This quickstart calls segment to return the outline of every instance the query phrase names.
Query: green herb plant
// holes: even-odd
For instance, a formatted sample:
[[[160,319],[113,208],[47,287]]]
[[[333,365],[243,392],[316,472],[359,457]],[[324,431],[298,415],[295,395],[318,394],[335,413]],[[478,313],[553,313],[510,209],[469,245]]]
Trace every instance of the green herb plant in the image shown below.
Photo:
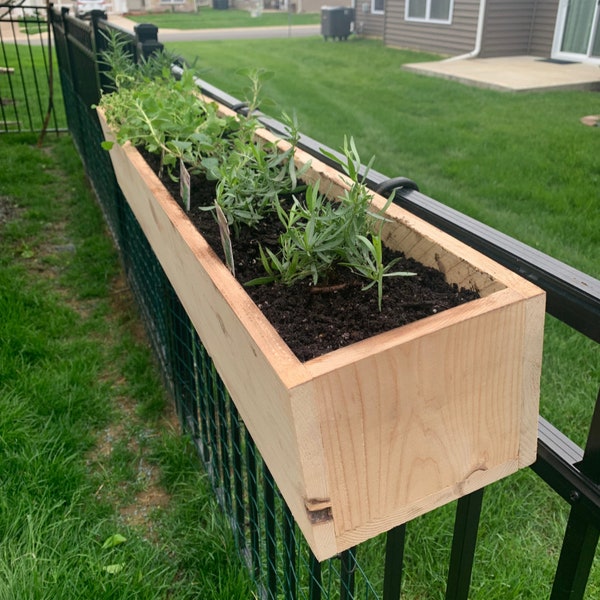
[[[254,285],[277,281],[289,285],[306,278],[311,278],[314,286],[324,281],[326,286],[335,265],[347,267],[369,282],[361,289],[366,290],[377,284],[379,311],[382,304],[384,277],[401,276],[412,276],[416,273],[390,270],[398,259],[384,265],[381,227],[385,220],[383,214],[391,202],[391,197],[381,211],[371,211],[372,195],[364,184],[372,159],[362,177],[359,172],[361,161],[353,139],[345,138],[343,149],[343,159],[328,151],[323,152],[340,165],[347,176],[346,181],[349,187],[336,201],[331,201],[324,195],[320,193],[318,184],[309,187],[302,202],[295,195],[289,210],[279,203],[276,212],[285,230],[279,237],[279,252],[260,247],[261,260],[267,276],[252,280],[248,285]]]
[[[170,70],[170,66],[176,59],[173,55],[165,51],[153,53],[148,57],[136,63],[129,49],[130,42],[127,37],[120,35],[118,31],[110,29],[107,33],[101,33],[107,42],[106,49],[101,52],[99,63],[102,67],[103,74],[111,81],[111,90],[119,92],[127,88],[137,88],[142,82],[151,80],[162,76]]]
[[[280,202],[277,206],[277,214],[285,230],[279,237],[279,251],[275,252],[268,248],[260,247],[261,260],[267,276],[252,280],[248,285],[262,284],[277,281],[289,285],[306,278],[311,277],[313,286],[326,278],[339,258],[343,237],[336,214],[336,208],[332,202],[319,192],[319,185],[308,186],[303,202],[294,195],[290,209],[286,210]]]
[[[274,142],[255,139],[255,130],[246,128],[240,129],[246,134],[234,136],[230,152],[224,155],[220,163],[213,173],[218,181],[216,189],[216,201],[226,216],[229,224],[233,226],[234,232],[238,232],[241,225],[255,227],[268,214],[276,212],[280,206],[280,199],[305,188],[299,182],[299,178],[310,165],[306,164],[298,173],[294,161],[294,152],[297,140],[297,129],[290,119],[288,129],[290,146],[282,152]]]
[[[163,167],[167,167],[169,174],[175,179],[175,168],[181,159],[185,162],[192,173],[205,171],[205,161],[219,154],[226,145],[226,139],[239,125],[234,117],[218,116],[216,104],[202,101],[197,95],[197,88],[192,71],[184,70],[182,78],[178,81],[164,75],[145,81],[137,87],[124,87],[115,92],[103,96],[100,103],[105,112],[107,120],[116,130],[118,143],[129,141],[133,144],[142,146],[151,153],[161,155],[160,176]]]
[[[294,153],[299,137],[299,132],[296,120],[284,113],[282,119],[286,128],[288,146],[286,150],[281,150],[276,141],[267,141],[257,136],[257,131],[261,126],[257,116],[262,80],[272,75],[257,68],[246,72],[249,82],[247,107],[245,115],[239,115],[239,127],[230,139],[230,145],[226,152],[221,154],[220,160],[213,158],[211,162],[212,168],[209,173],[218,182],[216,188],[216,201],[236,235],[241,226],[255,227],[267,215],[276,211],[281,197],[290,195],[305,188],[299,184],[299,178],[310,165],[305,165],[298,174],[295,167]],[[205,210],[212,210],[212,206]]]
[[[124,46],[116,39],[111,41],[104,58],[115,91],[103,96],[100,103],[108,122],[117,132],[117,143],[130,142],[160,156],[161,171],[164,166],[172,178],[177,179],[175,167],[182,161],[191,173],[201,174],[216,181],[215,203],[202,209],[215,212],[228,254],[228,263],[233,273],[233,261],[229,230],[236,236],[242,227],[254,228],[268,215],[275,215],[284,227],[276,247],[260,247],[261,261],[266,274],[247,283],[251,285],[279,282],[290,285],[309,277],[313,286],[328,287],[336,266],[345,267],[366,280],[365,290],[377,285],[379,309],[383,298],[383,281],[385,277],[415,275],[401,271],[391,271],[395,261],[384,265],[381,231],[386,206],[381,210],[372,210],[372,195],[364,183],[372,161],[361,176],[360,158],[354,140],[345,138],[341,156],[322,150],[341,167],[347,188],[334,202],[320,191],[318,182],[307,188],[300,181],[310,163],[297,170],[294,157],[300,131],[295,120],[283,114],[289,144],[284,151],[278,141],[266,141],[256,134],[261,125],[257,115],[261,85],[260,78],[267,75],[258,71],[248,73],[250,84],[248,107],[245,115],[226,117],[219,114],[216,103],[206,102],[200,97],[192,71],[185,68],[177,81],[171,76],[168,58],[161,53],[138,66],[132,66]]]
[[[357,236],[358,245],[348,253],[348,262],[341,263],[351,268],[356,273],[370,281],[370,282],[361,289],[366,290],[377,284],[378,298],[378,305],[380,312],[382,307],[383,287],[383,279],[386,277],[405,276],[415,276],[417,273],[405,271],[391,271],[391,268],[397,263],[399,259],[395,259],[384,265],[383,256],[383,247],[380,235],[371,233],[369,238],[362,235]]]

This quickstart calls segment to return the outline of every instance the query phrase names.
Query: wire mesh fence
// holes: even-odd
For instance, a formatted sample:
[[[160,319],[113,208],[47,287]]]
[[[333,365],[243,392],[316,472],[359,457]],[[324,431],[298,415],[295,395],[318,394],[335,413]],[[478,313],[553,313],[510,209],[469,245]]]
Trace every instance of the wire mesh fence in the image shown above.
[[[166,385],[175,400],[182,426],[192,436],[220,504],[231,525],[242,561],[255,580],[258,597],[262,599],[397,600],[401,595],[406,529],[403,525],[321,563],[314,557],[295,522],[185,310],[170,283],[116,182],[108,154],[101,149],[102,133],[95,114],[90,108],[92,100],[89,90],[82,94],[76,73],[96,61],[96,40],[88,24],[72,24],[63,16],[54,23],[63,92],[71,131],[123,261],[128,279],[139,306]],[[582,475],[576,477],[565,466],[567,459],[551,446],[547,447],[557,464],[541,476],[563,496],[564,479],[571,475],[570,483],[587,504],[581,506],[586,529],[581,534],[587,541],[581,552],[555,581],[553,598],[582,599],[598,539],[598,520],[593,516],[598,509],[598,493],[589,487]],[[454,531],[445,536],[451,548],[447,565],[437,567],[436,576],[446,580],[431,582],[430,589],[436,588],[435,597],[468,598],[483,495],[482,490],[458,500]],[[600,412],[597,408],[586,450],[588,457],[597,456]],[[86,39],[91,46],[78,56],[71,56],[70,31],[76,31],[77,40]],[[584,304],[590,311],[598,310],[598,298]],[[535,468],[541,470],[551,460],[544,455]],[[568,538],[573,532],[566,531],[565,548],[573,543]],[[577,590],[568,582],[576,578]],[[545,437],[539,444],[543,450]]]
[[[255,580],[260,598],[321,599],[380,598],[371,575],[360,563],[357,549],[352,549],[324,563],[319,563],[314,557],[293,519],[239,414],[191,322],[156,258],[133,214],[120,193],[102,159],[102,134],[97,122],[83,131],[88,165],[101,206],[121,253],[130,286],[138,304],[165,381],[176,401],[178,413],[185,430],[192,436],[218,499],[234,533],[240,556]],[[66,85],[65,94],[69,109],[88,113],[85,105]],[[90,148],[98,148],[98,154],[90,152]]]

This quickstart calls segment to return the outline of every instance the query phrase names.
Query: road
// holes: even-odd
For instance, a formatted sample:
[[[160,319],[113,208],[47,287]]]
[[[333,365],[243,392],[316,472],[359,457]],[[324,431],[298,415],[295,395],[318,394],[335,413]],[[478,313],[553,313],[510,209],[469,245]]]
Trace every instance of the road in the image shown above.
[[[264,27],[242,28],[203,30],[170,30],[166,29],[160,30],[158,37],[160,42],[185,41],[202,41],[236,39],[255,39],[278,38],[305,37],[320,35],[320,25],[305,25],[303,26],[279,27]]]
[[[238,39],[257,39],[299,37],[306,37],[320,35],[320,24],[314,25],[299,25],[268,27],[235,28],[219,29],[180,30],[170,29],[159,29],[158,38],[160,42],[187,41],[204,41]],[[115,15],[109,15],[108,21],[132,32],[136,23],[127,18]]]

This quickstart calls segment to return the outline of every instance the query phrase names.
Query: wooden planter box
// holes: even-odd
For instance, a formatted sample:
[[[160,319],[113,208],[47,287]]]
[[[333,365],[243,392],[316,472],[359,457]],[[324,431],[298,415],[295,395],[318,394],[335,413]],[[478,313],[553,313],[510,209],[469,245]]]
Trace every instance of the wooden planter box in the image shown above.
[[[389,207],[384,243],[444,273],[448,281],[479,290],[482,298],[311,360],[300,362],[202,237],[132,145],[114,145],[110,153],[120,187],[194,325],[297,522],[317,558],[323,560],[391,528],[500,479],[535,460],[545,295],[542,290],[397,206]],[[295,160],[313,162],[307,180],[321,179],[321,191],[330,188],[335,196],[343,184],[338,173],[298,150]],[[113,138],[100,113],[107,140]],[[386,200],[376,196],[374,202],[381,207]]]

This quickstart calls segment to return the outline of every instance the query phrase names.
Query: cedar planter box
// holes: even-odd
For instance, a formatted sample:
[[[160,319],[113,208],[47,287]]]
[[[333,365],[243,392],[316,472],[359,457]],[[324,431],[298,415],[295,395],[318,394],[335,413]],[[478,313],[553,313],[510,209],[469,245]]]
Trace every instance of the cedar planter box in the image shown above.
[[[449,282],[478,289],[482,298],[301,363],[202,237],[133,146],[114,145],[110,153],[119,184],[131,208],[185,308],[297,522],[317,558],[321,560],[532,464],[536,455],[538,407],[545,297],[544,291],[395,205],[388,208],[383,238],[386,244],[444,273]],[[311,158],[312,167],[304,180],[321,179],[321,190],[330,189],[334,198],[343,184],[338,172]],[[298,164],[310,158],[299,150],[295,157]],[[107,140],[113,138],[99,112]],[[374,203],[380,208],[386,201],[375,195]]]

